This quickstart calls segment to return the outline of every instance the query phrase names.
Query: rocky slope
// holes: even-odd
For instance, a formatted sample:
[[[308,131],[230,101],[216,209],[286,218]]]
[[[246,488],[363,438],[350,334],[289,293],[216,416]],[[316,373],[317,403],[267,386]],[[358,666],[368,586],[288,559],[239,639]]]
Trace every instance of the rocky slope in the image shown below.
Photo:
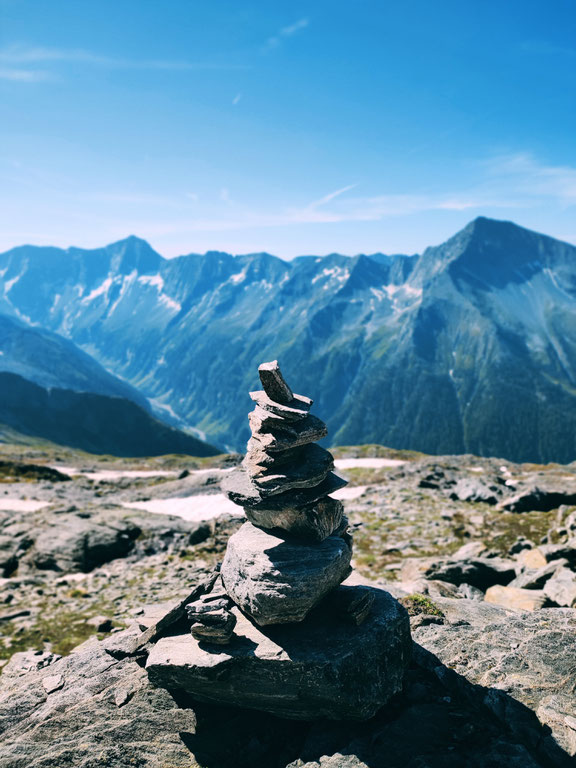
[[[45,448],[4,448],[0,465],[0,547],[4,577],[0,582],[0,655],[6,660],[0,680],[0,767],[9,768],[124,766],[239,768],[444,768],[508,766],[530,768],[574,765],[576,750],[576,711],[573,697],[576,558],[576,465],[527,465],[469,456],[430,457],[371,446],[337,451],[337,465],[350,481],[343,503],[356,530],[354,564],[358,572],[399,597],[412,615],[413,662],[405,678],[403,692],[366,723],[297,722],[246,711],[203,705],[151,687],[142,667],[148,651],[137,638],[194,588],[222,557],[228,536],[240,526],[241,518],[219,515],[209,520],[189,513],[189,519],[146,511],[141,506],[167,501],[175,512],[184,498],[208,513],[220,495],[219,484],[240,457],[190,461],[176,456],[134,463]],[[19,512],[17,501],[37,506]]]
[[[151,407],[146,398],[131,386],[112,375],[91,357],[68,340],[54,333],[33,327],[17,318],[0,315],[0,423],[18,433],[98,453],[134,456],[175,453],[203,456],[217,454],[218,450],[193,436],[165,423],[153,415]]]
[[[288,264],[266,253],[235,257],[224,253],[193,254],[167,261],[136,237],[96,250],[21,247],[0,255],[3,292],[0,308],[69,337],[115,373],[172,409],[176,415],[218,443],[241,449],[248,435],[242,415],[250,404],[237,398],[256,383],[246,376],[262,359],[279,358],[288,378],[295,377],[303,390],[321,393],[316,406],[325,414],[333,444],[376,442],[433,453],[469,453],[503,456],[516,461],[572,461],[576,456],[576,248],[507,222],[477,219],[443,245],[428,249],[420,256],[301,257]]]

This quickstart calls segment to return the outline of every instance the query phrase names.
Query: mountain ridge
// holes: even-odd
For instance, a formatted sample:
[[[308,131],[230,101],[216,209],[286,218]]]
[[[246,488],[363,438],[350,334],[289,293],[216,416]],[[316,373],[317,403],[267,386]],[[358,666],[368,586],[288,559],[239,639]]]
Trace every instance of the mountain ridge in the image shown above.
[[[248,436],[242,415],[249,404],[241,393],[256,386],[255,371],[261,360],[279,358],[287,376],[298,389],[317,393],[317,408],[328,423],[333,444],[375,442],[432,453],[489,453],[519,460],[575,459],[576,403],[576,247],[512,224],[479,217],[443,244],[426,249],[421,255],[371,259],[368,255],[303,257],[287,262],[267,253],[238,256],[218,252],[166,260],[135,237],[94,251],[51,252],[49,272],[37,251],[0,254],[0,272],[3,276],[3,305],[37,324],[67,336],[149,397],[172,408],[180,420],[206,433],[209,439],[239,450]],[[94,265],[94,253],[104,254],[104,261]]]

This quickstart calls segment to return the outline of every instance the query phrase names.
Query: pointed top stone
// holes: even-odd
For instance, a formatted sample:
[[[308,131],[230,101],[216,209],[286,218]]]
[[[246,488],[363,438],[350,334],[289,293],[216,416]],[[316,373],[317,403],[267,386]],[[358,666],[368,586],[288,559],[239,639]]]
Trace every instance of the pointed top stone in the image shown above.
[[[294,397],[293,392],[285,381],[281,371],[277,360],[266,362],[260,365],[258,370],[263,389],[270,399],[279,403],[289,403]]]

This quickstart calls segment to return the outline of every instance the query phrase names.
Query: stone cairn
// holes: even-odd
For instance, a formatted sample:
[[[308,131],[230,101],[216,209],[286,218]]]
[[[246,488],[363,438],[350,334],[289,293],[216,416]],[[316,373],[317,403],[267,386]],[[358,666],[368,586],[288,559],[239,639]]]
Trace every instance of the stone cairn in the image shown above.
[[[307,397],[294,394],[284,379],[276,360],[259,366],[259,374],[263,389],[249,394],[257,405],[248,417],[252,433],[241,469],[233,473],[224,483],[224,489],[232,501],[243,506],[248,522],[230,540],[221,571],[223,589],[188,606],[187,611],[192,623],[192,635],[198,639],[224,644],[230,642],[236,622],[226,600],[227,596],[260,626],[301,621],[318,602],[350,574],[351,541],[342,503],[328,496],[347,482],[332,473],[334,462],[331,454],[314,442],[328,435],[325,423],[309,413],[313,401]],[[271,559],[266,553],[274,547],[278,550]]]
[[[230,537],[222,566],[206,590],[185,606],[189,627],[187,632],[160,639],[149,656],[147,667],[152,682],[167,688],[180,688],[202,700],[259,709],[292,718],[341,717],[368,718],[399,689],[411,646],[408,618],[403,608],[386,592],[365,585],[341,585],[351,572],[352,541],[342,503],[329,495],[347,483],[335,474],[332,454],[314,442],[326,436],[326,425],[310,413],[311,398],[292,393],[275,360],[258,367],[263,390],[249,393],[256,406],[249,416],[251,435],[243,465],[229,474],[221,486],[231,500],[244,508],[247,521]]]

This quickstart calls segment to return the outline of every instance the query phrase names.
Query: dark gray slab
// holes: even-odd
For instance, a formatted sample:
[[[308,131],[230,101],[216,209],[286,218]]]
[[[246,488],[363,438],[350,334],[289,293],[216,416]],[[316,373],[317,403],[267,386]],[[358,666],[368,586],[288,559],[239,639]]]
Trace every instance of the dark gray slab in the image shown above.
[[[188,633],[162,638],[151,651],[146,668],[150,679],[155,685],[173,690],[183,690],[197,700],[265,711],[282,717],[296,719],[369,719],[401,688],[404,671],[410,658],[411,643],[408,617],[403,607],[385,591],[366,587],[355,587],[359,590],[370,590],[375,596],[369,616],[359,626],[320,610],[300,624],[275,627],[259,628],[238,610],[235,637],[225,648],[199,643]]]

